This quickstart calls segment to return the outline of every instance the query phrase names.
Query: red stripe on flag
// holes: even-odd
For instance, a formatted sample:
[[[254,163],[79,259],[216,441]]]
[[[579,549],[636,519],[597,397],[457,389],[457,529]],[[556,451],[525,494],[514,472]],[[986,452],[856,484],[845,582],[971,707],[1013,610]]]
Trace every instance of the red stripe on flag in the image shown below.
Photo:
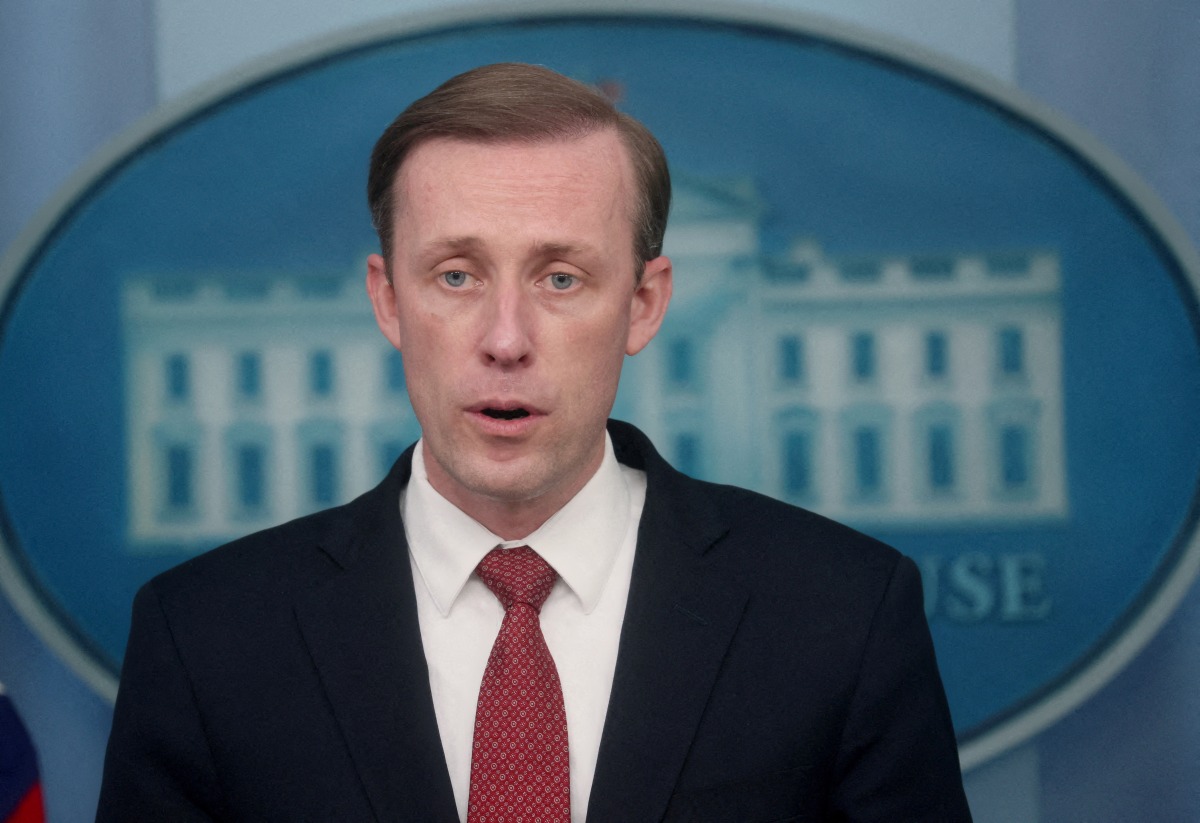
[[[35,783],[21,801],[5,823],[45,823],[43,798],[40,783]]]

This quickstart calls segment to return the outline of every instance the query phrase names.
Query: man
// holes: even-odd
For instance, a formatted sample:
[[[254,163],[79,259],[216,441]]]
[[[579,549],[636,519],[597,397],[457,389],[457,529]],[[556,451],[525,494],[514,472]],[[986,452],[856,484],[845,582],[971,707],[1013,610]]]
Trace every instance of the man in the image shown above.
[[[412,105],[383,134],[372,157],[369,196],[382,251],[368,260],[367,285],[378,325],[404,358],[409,394],[424,434],[380,486],[352,503],[238,541],[161,575],[138,594],[106,765],[99,820],[467,820],[968,821],[952,729],[922,608],[914,564],[886,547],[823,518],[746,491],[698,482],[673,471],[633,427],[608,421],[622,363],[654,338],[671,298],[672,268],[661,252],[670,184],[661,150],[646,130],[593,91],[542,68],[508,64],[468,71]],[[513,595],[506,585],[535,577],[537,595]]]

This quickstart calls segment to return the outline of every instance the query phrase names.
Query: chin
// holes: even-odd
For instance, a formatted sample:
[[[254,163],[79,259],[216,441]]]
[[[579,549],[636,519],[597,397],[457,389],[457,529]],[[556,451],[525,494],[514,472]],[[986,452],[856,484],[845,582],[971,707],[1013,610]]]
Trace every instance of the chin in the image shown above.
[[[476,464],[463,466],[453,476],[456,483],[471,494],[506,502],[518,502],[539,497],[553,484],[547,480],[537,466],[530,466],[521,461],[522,465],[516,465],[511,461],[500,463],[482,461]]]

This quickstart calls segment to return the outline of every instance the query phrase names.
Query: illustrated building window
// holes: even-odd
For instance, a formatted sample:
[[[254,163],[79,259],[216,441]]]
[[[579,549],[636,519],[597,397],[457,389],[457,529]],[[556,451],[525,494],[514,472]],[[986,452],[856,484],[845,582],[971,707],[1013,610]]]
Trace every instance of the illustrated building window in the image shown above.
[[[1000,473],[1001,485],[1006,492],[1019,492],[1029,488],[1031,481],[1031,440],[1029,428],[1020,424],[1006,424],[1000,428]]]
[[[793,406],[779,411],[775,420],[775,441],[779,457],[777,481],[779,494],[790,501],[811,505],[816,504],[821,495],[818,473],[818,433],[819,417],[814,410],[805,406]]]
[[[260,519],[268,514],[271,502],[271,489],[272,471],[270,447],[275,433],[268,424],[244,419],[233,422],[225,431],[226,452],[223,487],[228,508],[234,520]]]
[[[159,522],[168,525],[192,520],[198,515],[202,500],[200,464],[202,429],[191,416],[167,415],[155,428],[153,434],[153,471],[150,479],[155,509],[154,516]]]
[[[763,272],[768,279],[778,282],[805,282],[811,277],[811,267],[805,264],[787,261],[781,261],[774,259],[769,259],[761,262]]]
[[[1020,327],[1010,326],[999,330],[997,337],[999,369],[1001,375],[1007,377],[1018,377],[1024,374],[1025,368],[1024,336]]]
[[[379,464],[379,470],[380,476],[384,475],[391,469],[393,465],[405,448],[405,444],[399,440],[385,440],[379,444],[378,448]]]
[[[1028,254],[1015,252],[1013,253],[997,253],[988,255],[985,261],[988,274],[995,277],[1010,278],[1024,277],[1030,275],[1030,260]]]
[[[947,423],[937,423],[930,426],[927,433],[928,463],[928,484],[931,491],[944,493],[953,490],[956,482],[954,429]]]
[[[402,356],[398,350],[390,349],[384,354],[384,364],[385,384],[389,393],[398,394],[405,392],[406,387]]]
[[[879,496],[883,487],[881,433],[877,428],[869,426],[859,426],[854,429],[852,436],[854,475],[857,495],[862,498],[873,498]]]
[[[805,376],[805,363],[803,339],[796,335],[786,335],[778,339],[778,376],[781,382],[789,384],[794,384],[802,382]]]
[[[336,277],[307,277],[296,281],[297,289],[302,297],[312,299],[328,299],[337,297],[340,293],[344,284],[344,279]]]
[[[857,382],[867,382],[873,380],[876,374],[877,365],[875,335],[865,332],[861,332],[853,335],[851,339],[851,369],[853,378]]]
[[[227,281],[223,285],[225,293],[232,299],[238,301],[253,301],[265,299],[269,295],[271,283],[268,279],[254,278],[240,278]]]
[[[317,418],[304,421],[298,426],[296,452],[300,477],[301,507],[308,511],[340,503],[341,499],[344,446],[346,435],[344,423],[335,419]],[[383,438],[375,437],[376,443]]]
[[[339,484],[338,472],[339,468],[337,450],[332,443],[315,443],[310,445],[308,457],[309,463],[310,497],[312,503],[319,506],[329,506],[337,502],[337,491]]]
[[[1040,493],[1037,461],[1039,405],[1037,401],[1027,398],[1015,398],[994,405],[989,411],[993,456],[990,474],[993,494],[1001,499],[1012,501],[1036,499]]]
[[[238,397],[244,400],[254,400],[260,398],[262,391],[261,356],[255,352],[244,352],[238,355],[236,363],[236,390]]]
[[[195,506],[194,467],[194,451],[189,444],[173,443],[166,446],[164,455],[166,488],[165,497],[165,508],[168,515],[189,513]]]
[[[939,331],[932,331],[925,334],[925,372],[928,377],[935,379],[940,379],[946,377],[949,371],[948,360],[948,339],[946,333]]]
[[[686,388],[694,386],[695,380],[695,355],[692,341],[688,338],[675,338],[670,341],[667,351],[667,374],[669,382],[677,388]]]
[[[784,433],[783,441],[783,482],[785,494],[790,498],[799,498],[810,499],[815,496],[813,462],[813,440],[811,432],[804,430],[795,430]]]
[[[266,502],[266,449],[261,443],[246,443],[238,446],[235,451],[236,469],[236,495],[239,508],[248,512],[262,509]]]
[[[871,259],[845,260],[838,269],[842,280],[849,282],[875,282],[881,279],[882,267],[878,260]]]
[[[191,393],[190,361],[186,355],[177,353],[168,356],[165,362],[165,381],[167,400],[177,403],[188,400]]]
[[[952,257],[934,256],[914,258],[911,263],[911,271],[914,278],[924,280],[947,280],[953,277],[955,270],[955,262]]]
[[[309,359],[309,387],[311,394],[317,397],[327,397],[333,394],[334,386],[333,358],[331,352],[327,350],[319,350],[311,353]]]
[[[675,468],[682,472],[691,476],[698,476],[701,470],[701,447],[700,438],[692,432],[677,433],[674,438],[674,447],[673,451]]]
[[[419,437],[420,431],[411,415],[407,414],[396,414],[394,410],[389,410],[387,416],[371,423],[366,431],[367,452],[370,462],[369,473],[370,479],[381,478],[387,474],[406,447]],[[335,431],[319,438],[334,443],[340,442],[341,434]]]
[[[156,299],[167,301],[185,301],[195,297],[198,290],[198,284],[194,279],[186,278],[157,279],[152,283],[153,294]]]

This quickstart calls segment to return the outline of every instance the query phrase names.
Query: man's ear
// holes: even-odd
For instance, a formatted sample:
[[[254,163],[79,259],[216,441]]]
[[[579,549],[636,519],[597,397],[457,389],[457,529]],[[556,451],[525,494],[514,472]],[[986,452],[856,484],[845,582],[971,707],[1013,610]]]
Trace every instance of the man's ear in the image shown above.
[[[386,262],[380,254],[370,254],[367,259],[366,286],[377,324],[382,333],[397,350],[402,350],[400,328],[395,290],[388,274]]]
[[[660,256],[645,263],[644,272],[632,296],[629,334],[627,340],[626,355],[634,355],[641,351],[654,337],[661,325],[671,298],[673,286],[671,261],[665,256]]]

